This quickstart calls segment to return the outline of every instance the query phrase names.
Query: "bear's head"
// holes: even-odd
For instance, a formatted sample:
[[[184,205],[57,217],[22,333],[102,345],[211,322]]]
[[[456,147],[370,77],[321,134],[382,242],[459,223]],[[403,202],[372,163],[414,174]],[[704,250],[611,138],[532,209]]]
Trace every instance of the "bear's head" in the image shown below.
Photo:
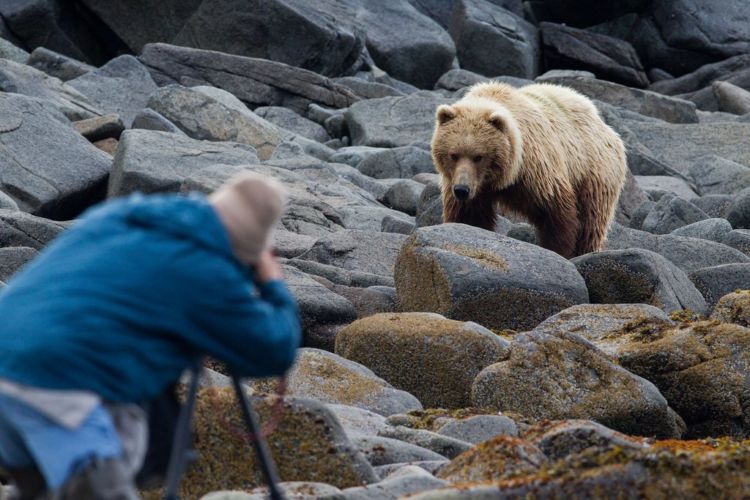
[[[505,107],[489,100],[480,98],[465,98],[452,105],[440,105],[436,113],[436,125],[432,141],[432,152],[433,160],[440,175],[445,193],[451,193],[459,202],[468,202],[486,190],[498,191],[512,185],[517,179],[519,173],[521,160],[521,136],[517,122]]]

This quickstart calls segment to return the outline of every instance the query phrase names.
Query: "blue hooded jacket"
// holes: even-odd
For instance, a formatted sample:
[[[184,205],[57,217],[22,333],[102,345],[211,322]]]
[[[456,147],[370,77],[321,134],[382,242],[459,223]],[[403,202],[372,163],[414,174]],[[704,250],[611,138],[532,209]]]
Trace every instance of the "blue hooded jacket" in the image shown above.
[[[293,362],[301,338],[297,305],[283,282],[275,281],[259,284],[252,279],[252,273],[235,258],[225,228],[207,199],[200,195],[135,195],[93,208],[10,281],[0,293],[0,377],[23,384],[52,389],[82,389],[91,391],[112,402],[140,402],[154,397],[178,379],[184,369],[206,354],[226,363],[239,376],[268,376],[282,374]]]

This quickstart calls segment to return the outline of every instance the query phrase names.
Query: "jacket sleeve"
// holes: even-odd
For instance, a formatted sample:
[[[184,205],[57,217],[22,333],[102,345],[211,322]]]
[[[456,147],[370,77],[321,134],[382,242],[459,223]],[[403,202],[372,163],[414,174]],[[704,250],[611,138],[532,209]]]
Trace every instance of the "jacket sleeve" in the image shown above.
[[[203,334],[191,342],[201,351],[227,364],[234,373],[240,376],[270,376],[283,374],[293,363],[301,340],[301,331],[297,304],[284,282],[278,280],[254,285],[237,270],[236,274],[228,276],[224,273],[213,274],[209,285],[198,292],[201,297],[195,311],[190,311]]]

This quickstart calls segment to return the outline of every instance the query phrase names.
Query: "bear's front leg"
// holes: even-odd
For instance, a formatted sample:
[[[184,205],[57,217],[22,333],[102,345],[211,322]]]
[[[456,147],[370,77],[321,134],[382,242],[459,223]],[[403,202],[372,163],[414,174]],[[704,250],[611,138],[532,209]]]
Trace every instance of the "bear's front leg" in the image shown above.
[[[494,231],[496,223],[496,210],[494,200],[490,197],[486,195],[478,195],[470,200],[460,201],[455,198],[452,193],[443,193],[443,222],[447,223],[451,222],[460,223],[482,228],[487,230]]]

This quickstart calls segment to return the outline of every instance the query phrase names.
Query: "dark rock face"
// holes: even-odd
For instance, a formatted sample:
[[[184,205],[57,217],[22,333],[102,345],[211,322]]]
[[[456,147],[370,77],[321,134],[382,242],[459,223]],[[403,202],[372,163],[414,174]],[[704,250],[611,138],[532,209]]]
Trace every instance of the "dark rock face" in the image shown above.
[[[629,43],[618,39],[565,26],[551,23],[540,23],[544,61],[548,69],[558,68],[577,69],[591,71],[600,79],[610,80],[618,83],[641,88],[648,86],[649,82],[636,52]]]

